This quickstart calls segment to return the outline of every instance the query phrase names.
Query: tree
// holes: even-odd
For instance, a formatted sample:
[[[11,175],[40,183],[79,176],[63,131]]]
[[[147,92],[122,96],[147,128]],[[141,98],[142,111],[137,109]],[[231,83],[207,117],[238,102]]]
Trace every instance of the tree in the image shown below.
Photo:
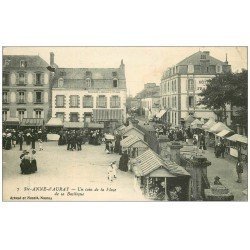
[[[238,107],[238,114],[239,118],[238,122],[240,122],[242,126],[247,126],[247,109],[248,101],[247,103],[248,74],[248,70],[242,70],[242,73],[232,73],[222,74],[215,77],[209,80],[206,88],[199,94],[202,98],[199,104],[204,105],[206,108],[211,109],[216,113],[220,121],[226,121],[227,116],[226,109],[227,105]]]

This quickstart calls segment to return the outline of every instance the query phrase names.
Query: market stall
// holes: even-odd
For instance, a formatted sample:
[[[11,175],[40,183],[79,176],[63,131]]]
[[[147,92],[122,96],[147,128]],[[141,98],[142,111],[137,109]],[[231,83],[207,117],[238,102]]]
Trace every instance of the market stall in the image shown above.
[[[197,119],[196,119],[190,124],[190,128],[193,129],[202,129],[202,125],[204,124],[201,120]]]
[[[142,192],[147,198],[156,200],[185,201],[190,199],[190,174],[182,167],[173,162],[163,160],[159,155],[155,153],[150,149],[149,149],[131,161],[132,169],[135,175],[136,181],[141,188]]]
[[[230,155],[236,158],[240,157],[246,162],[247,162],[248,152],[248,138],[245,136],[237,134],[235,134],[231,136],[226,139],[229,140],[230,146]]]
[[[61,119],[59,118],[53,118],[53,117],[47,122],[46,126],[45,124],[48,133],[47,136],[48,141],[56,141],[58,140],[60,136],[59,137],[59,132],[61,131],[63,127],[63,123]]]
[[[229,140],[226,140],[226,139],[234,134],[234,132],[233,131],[225,130],[227,129],[223,130],[220,132],[216,134],[215,135],[215,143],[217,143],[223,141],[225,143],[226,149],[226,153],[229,154],[230,152],[230,145]]]
[[[149,147],[147,143],[138,137],[133,135],[130,135],[121,141],[122,151],[128,150],[127,151],[128,153],[131,158],[134,158],[138,156],[147,150]]]
[[[120,134],[122,138],[123,139],[129,136],[129,135],[133,135],[138,137],[143,140],[144,140],[144,134],[143,132],[132,125],[127,126],[124,130],[123,129],[120,133]]]
[[[191,124],[195,119],[193,115],[189,115],[185,117],[183,123],[184,123],[184,127],[186,128],[190,127]]]
[[[76,130],[83,129],[84,127],[84,123],[82,122],[68,122],[66,120],[63,124],[63,128],[65,129],[72,130]]]

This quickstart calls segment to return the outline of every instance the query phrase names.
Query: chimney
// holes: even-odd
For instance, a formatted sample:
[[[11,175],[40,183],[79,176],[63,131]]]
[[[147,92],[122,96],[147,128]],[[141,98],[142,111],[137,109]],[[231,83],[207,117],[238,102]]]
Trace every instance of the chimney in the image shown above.
[[[124,70],[125,68],[125,64],[123,62],[123,58],[121,61],[120,68]]]
[[[52,52],[50,52],[50,66],[53,66],[54,64],[54,53]]]

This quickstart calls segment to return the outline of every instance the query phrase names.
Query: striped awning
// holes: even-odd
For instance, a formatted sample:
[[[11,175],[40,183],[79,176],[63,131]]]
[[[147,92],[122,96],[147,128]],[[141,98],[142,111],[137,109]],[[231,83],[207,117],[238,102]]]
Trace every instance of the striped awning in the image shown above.
[[[41,118],[23,118],[21,123],[20,126],[24,126],[29,127],[34,126],[39,127],[44,125],[44,120]]]
[[[122,119],[122,110],[120,109],[93,109],[93,120],[96,121],[107,121],[116,120],[121,121]]]

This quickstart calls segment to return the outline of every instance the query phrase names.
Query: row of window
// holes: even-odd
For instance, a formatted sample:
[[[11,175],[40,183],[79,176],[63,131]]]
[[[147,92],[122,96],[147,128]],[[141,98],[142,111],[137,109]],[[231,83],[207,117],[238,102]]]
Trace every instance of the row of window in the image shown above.
[[[91,78],[87,78],[86,80],[85,78],[85,82],[87,86],[87,88],[91,88],[95,86],[94,85],[93,82]],[[64,80],[63,78],[59,78],[58,81],[58,87],[61,88],[64,86]],[[118,86],[118,79],[113,79],[113,80],[112,84],[113,83],[112,87],[115,88],[119,87]]]
[[[27,73],[25,72],[18,72],[16,75],[16,83],[19,85],[26,85],[28,80]],[[33,84],[36,85],[43,85],[44,83],[44,73],[38,72],[33,74]],[[9,85],[10,83],[10,73],[8,72],[3,72],[2,75],[2,79],[3,85]]]
[[[92,72],[90,71],[86,71],[85,74],[85,76],[91,78],[92,76]],[[68,74],[64,71],[60,71],[59,74],[61,76],[65,76]],[[117,77],[117,72],[115,71],[113,72],[112,73],[112,77]]]
[[[171,80],[173,81],[168,81],[168,82],[163,84],[163,91],[164,93],[172,91],[172,92],[176,92],[177,90],[177,80]]]
[[[164,97],[162,100],[163,107],[174,108],[178,107],[177,106],[177,97],[175,96],[171,98],[169,97]],[[187,107],[192,108],[194,108],[195,104],[195,97],[193,96],[188,96],[187,99]]]
[[[27,100],[26,91],[20,91],[22,90],[18,91],[17,92],[17,100],[16,102],[20,104],[25,104]],[[41,91],[35,91],[34,94],[35,94],[34,99],[34,103],[38,103],[39,104],[43,103],[43,92]],[[9,92],[7,91],[3,91],[2,94],[2,100],[3,104],[5,104],[10,103]]]
[[[21,123],[22,119],[26,117],[27,115],[27,111],[25,110],[18,110],[17,113],[18,118]],[[43,118],[43,111],[41,110],[34,110],[34,117],[32,118]],[[7,120],[8,116],[8,112],[7,110],[3,110],[2,113],[2,120],[5,121]]]
[[[20,68],[26,68],[28,65],[27,61],[25,60],[20,60],[19,64]],[[11,62],[11,60],[7,59],[3,61],[3,65],[4,67],[9,66],[10,66]]]
[[[84,95],[82,101],[82,107],[85,108],[93,108],[94,104],[94,97],[90,95]],[[70,108],[80,108],[80,96],[76,95],[71,95],[69,99],[70,103],[69,103]],[[101,108],[107,108],[107,97],[104,95],[99,95],[96,99],[96,107]],[[111,96],[110,99],[110,108],[120,108],[121,106],[121,98],[118,96]],[[56,98],[56,108],[60,108],[65,107],[66,103],[66,96],[62,95],[57,95]]]

